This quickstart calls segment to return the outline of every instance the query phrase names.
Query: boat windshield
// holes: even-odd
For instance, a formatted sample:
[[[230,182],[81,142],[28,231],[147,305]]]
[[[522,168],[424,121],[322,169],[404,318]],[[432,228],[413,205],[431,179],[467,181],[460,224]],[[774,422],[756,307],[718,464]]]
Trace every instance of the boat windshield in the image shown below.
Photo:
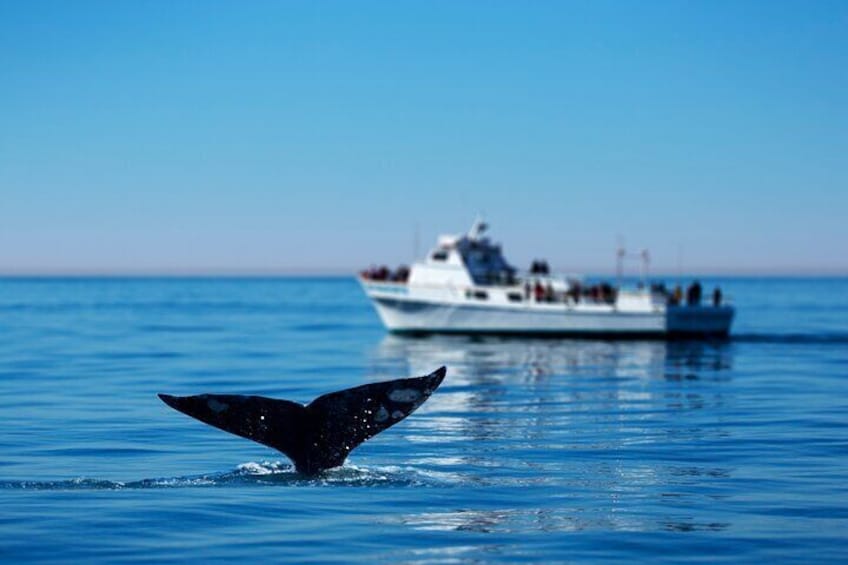
[[[466,245],[461,246],[460,252],[463,260],[475,285],[513,285],[517,282],[515,277],[516,269],[508,264],[503,256],[499,245],[491,245],[484,241],[469,240]]]

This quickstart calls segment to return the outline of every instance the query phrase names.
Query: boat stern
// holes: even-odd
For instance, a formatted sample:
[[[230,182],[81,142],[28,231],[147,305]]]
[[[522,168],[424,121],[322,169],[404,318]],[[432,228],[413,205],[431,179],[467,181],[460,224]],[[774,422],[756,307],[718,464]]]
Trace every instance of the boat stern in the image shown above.
[[[666,332],[671,337],[728,337],[735,312],[733,307],[728,305],[718,306],[699,306],[682,305],[678,306],[668,306],[666,312]]]

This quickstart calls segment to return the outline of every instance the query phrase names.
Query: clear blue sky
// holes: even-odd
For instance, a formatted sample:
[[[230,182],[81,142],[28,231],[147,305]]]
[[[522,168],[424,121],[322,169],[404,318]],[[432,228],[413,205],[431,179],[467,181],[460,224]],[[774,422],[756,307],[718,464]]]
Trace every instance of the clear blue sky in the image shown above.
[[[416,224],[422,252],[439,233],[464,231],[479,212],[485,215],[510,258],[523,268],[536,256],[567,270],[611,269],[618,234],[634,249],[649,247],[658,271],[848,272],[848,3],[745,1],[419,2],[31,2],[0,0],[0,272],[347,271],[375,262],[400,263],[411,259]]]

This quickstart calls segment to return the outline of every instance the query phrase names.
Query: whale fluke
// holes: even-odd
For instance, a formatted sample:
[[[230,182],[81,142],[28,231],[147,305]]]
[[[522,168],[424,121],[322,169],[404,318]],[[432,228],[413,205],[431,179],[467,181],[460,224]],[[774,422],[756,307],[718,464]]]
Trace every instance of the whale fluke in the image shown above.
[[[402,420],[418,408],[440,385],[446,374],[446,368],[442,367],[427,376],[401,379],[364,385],[322,395],[305,406],[295,402],[256,396],[206,394],[180,397],[163,394],[157,395],[170,407],[210,425],[279,450],[293,461],[297,472],[312,475],[343,464],[349,453],[361,443]]]

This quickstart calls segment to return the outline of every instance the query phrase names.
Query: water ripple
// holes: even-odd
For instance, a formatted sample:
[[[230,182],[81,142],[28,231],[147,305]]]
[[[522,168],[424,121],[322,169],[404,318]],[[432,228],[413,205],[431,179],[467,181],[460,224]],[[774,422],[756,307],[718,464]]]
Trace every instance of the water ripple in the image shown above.
[[[240,465],[234,470],[220,473],[175,477],[148,478],[129,481],[117,481],[83,477],[64,480],[42,481],[32,480],[10,481],[0,481],[0,490],[43,491],[133,490],[198,487],[311,486],[360,487],[378,486],[397,487],[418,487],[450,485],[456,483],[457,477],[449,473],[424,471],[419,469],[397,467],[373,468],[349,465],[329,470],[317,476],[308,476],[297,472],[289,462],[248,462]]]

